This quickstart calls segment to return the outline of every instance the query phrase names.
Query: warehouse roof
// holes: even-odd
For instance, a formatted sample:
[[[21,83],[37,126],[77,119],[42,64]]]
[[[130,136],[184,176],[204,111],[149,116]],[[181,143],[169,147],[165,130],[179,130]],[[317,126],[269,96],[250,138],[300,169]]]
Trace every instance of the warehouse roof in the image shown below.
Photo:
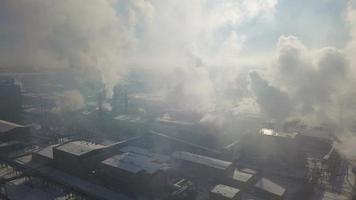
[[[261,129],[260,132],[260,134],[267,136],[272,136],[284,138],[292,138],[292,139],[296,137],[296,136],[300,134],[297,132],[278,132],[272,129]]]
[[[255,187],[269,193],[271,193],[278,196],[283,196],[286,191],[286,189],[270,180],[266,178],[261,178],[255,185]]]
[[[25,126],[10,122],[2,120],[0,120],[0,133],[4,133],[16,128],[24,128]]]
[[[127,152],[120,154],[114,156],[102,161],[102,164],[108,165],[116,168],[130,172],[135,174],[141,172],[150,173],[148,174],[153,174],[162,169],[166,169],[167,165],[165,161],[164,156],[150,153],[148,152],[144,152],[144,150],[139,148],[133,148],[129,147],[131,148],[126,148]]]
[[[236,196],[240,191],[239,189],[224,185],[218,184],[220,185],[216,185],[211,191],[211,193],[212,193],[222,196],[226,198],[231,198],[231,199],[235,197],[236,197]]]
[[[223,170],[225,170],[231,166],[233,164],[230,162],[221,160],[210,157],[199,155],[188,152],[180,151],[178,151],[173,153],[173,158],[190,162],[198,164],[207,166],[218,169]]]
[[[121,152],[127,152],[136,153],[134,154],[145,156],[152,159],[153,160],[155,160],[155,162],[165,163],[169,161],[171,157],[163,155],[154,153],[142,148],[134,146],[126,146],[120,149]]]
[[[82,155],[90,152],[97,149],[101,149],[105,147],[104,145],[96,144],[90,142],[84,141],[73,141],[66,143],[55,148],[57,149],[68,153],[73,154],[77,156],[81,156]]]

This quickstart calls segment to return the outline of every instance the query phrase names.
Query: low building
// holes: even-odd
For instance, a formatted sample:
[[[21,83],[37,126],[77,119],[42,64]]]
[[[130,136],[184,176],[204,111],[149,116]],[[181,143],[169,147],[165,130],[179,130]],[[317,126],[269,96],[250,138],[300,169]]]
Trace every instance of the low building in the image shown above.
[[[8,120],[17,122],[21,120],[22,110],[22,99],[21,88],[19,84],[17,84],[14,78],[9,76],[0,76],[0,92],[1,96],[0,101],[0,119]]]
[[[30,128],[29,126],[25,126],[18,124],[2,120],[0,120],[0,154],[2,154],[5,156],[9,156],[8,152],[17,150],[22,149],[29,143],[30,139]]]
[[[286,189],[278,184],[266,178],[261,178],[254,186],[253,192],[254,190],[254,195],[258,196],[263,199],[268,200],[283,200],[286,194]]]
[[[17,140],[22,141],[28,141],[29,138],[30,140],[30,128],[31,127],[22,125],[7,121],[1,120],[0,121],[0,142]]]
[[[100,164],[100,171],[103,175],[103,177],[108,177],[109,184],[115,187],[120,186],[132,192],[133,189],[138,190],[142,192],[152,193],[156,192],[163,191],[167,185],[167,176],[166,171],[169,167],[168,163],[170,159],[168,156],[161,155],[153,153],[141,148],[137,147],[128,146],[121,149],[120,150],[121,153],[115,155],[104,160]]]
[[[54,161],[53,151],[53,147],[54,148],[60,145],[58,144],[54,144],[56,145],[50,145],[46,147],[39,150],[40,151],[35,152],[32,154],[34,162],[35,161],[41,163],[50,163]]]
[[[240,189],[220,184],[218,185],[216,185],[210,192],[209,196],[209,200],[239,200],[241,196],[241,194]]]
[[[85,173],[85,171],[90,170],[93,166],[87,166],[87,162],[84,161],[91,158],[102,151],[99,151],[105,148],[105,145],[96,144],[91,142],[85,141],[72,141],[67,143],[62,144],[53,148],[53,153],[54,161],[56,165],[71,172],[79,173]]]
[[[300,139],[300,134],[296,132],[278,132],[274,130],[270,129],[261,129],[258,133],[252,134],[247,134],[243,137],[242,146],[242,159],[249,162],[258,163],[259,166],[264,166],[265,170],[272,170],[277,167],[292,166],[302,168],[306,165],[306,157],[304,152],[299,149],[301,144]]]
[[[200,155],[182,151],[178,151],[171,154],[175,161],[176,168],[184,174],[188,176],[198,176],[211,178],[212,177],[220,179],[227,176],[233,172],[234,167],[231,162],[221,160],[210,157]]]

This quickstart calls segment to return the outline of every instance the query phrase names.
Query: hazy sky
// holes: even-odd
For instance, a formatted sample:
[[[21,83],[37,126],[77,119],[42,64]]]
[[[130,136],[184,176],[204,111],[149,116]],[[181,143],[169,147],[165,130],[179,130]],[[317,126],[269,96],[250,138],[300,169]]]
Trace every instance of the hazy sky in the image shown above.
[[[165,86],[171,99],[181,106],[209,112],[219,106],[230,110],[243,102],[259,106],[260,110],[271,117],[283,119],[292,116],[310,116],[317,121],[336,119],[336,114],[341,102],[354,102],[356,91],[351,87],[356,81],[355,59],[356,45],[356,15],[355,0],[158,0],[1,0],[0,5],[0,67],[10,67],[49,68],[68,67],[97,70],[110,97],[114,85],[119,84],[132,71],[146,70],[159,77],[158,86]],[[250,94],[244,99],[241,94],[241,90],[249,90]],[[258,70],[248,76],[247,70]],[[279,103],[285,107],[280,109]],[[245,72],[245,77],[240,76]]]
[[[238,32],[247,36],[245,44],[246,48],[252,51],[272,51],[275,47],[276,42],[281,35],[294,35],[301,39],[306,45],[312,48],[319,48],[325,46],[329,46],[344,47],[349,38],[347,25],[344,20],[345,14],[346,0],[300,0],[296,1],[286,0],[279,0],[276,6],[271,20],[265,20],[261,21],[257,20],[253,20],[237,28]]]
[[[293,35],[299,38],[308,48],[319,48],[327,46],[332,46],[343,49],[349,40],[349,28],[346,19],[347,0],[320,0],[316,1],[304,0],[297,1],[287,0],[270,0],[266,1],[254,0],[247,1],[217,0],[203,0],[181,1],[174,3],[174,1],[162,1],[152,0],[150,1],[136,1],[136,16],[139,10],[145,14],[146,23],[136,26],[137,37],[144,40],[147,35],[151,34],[152,28],[172,35],[168,37],[157,34],[159,38],[152,38],[147,39],[154,42],[155,47],[160,46],[159,42],[172,45],[176,51],[179,45],[193,46],[194,50],[202,54],[212,56],[220,54],[226,57],[230,54],[247,64],[251,62],[255,64],[256,58],[260,58],[261,63],[265,63],[263,58],[269,58],[276,46],[278,40],[281,35]],[[126,13],[132,9],[132,1],[121,0],[127,3],[128,7],[118,4],[119,13]]]

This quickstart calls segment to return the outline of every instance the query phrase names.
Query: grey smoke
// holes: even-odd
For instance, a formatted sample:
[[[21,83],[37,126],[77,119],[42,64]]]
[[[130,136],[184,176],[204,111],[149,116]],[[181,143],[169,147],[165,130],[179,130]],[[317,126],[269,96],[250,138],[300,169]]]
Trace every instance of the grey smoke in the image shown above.
[[[54,113],[61,114],[69,112],[77,111],[81,109],[85,106],[85,102],[84,98],[78,90],[68,90],[58,95],[59,96],[55,99],[56,105],[52,111]]]
[[[261,76],[256,72],[252,72],[249,74],[251,81],[251,88],[256,96],[258,104],[260,105],[261,111],[265,113],[269,117],[273,119],[282,120],[288,117],[291,110],[291,103],[287,94],[272,86],[265,80],[261,78]]]
[[[308,49],[296,36],[281,36],[277,45],[277,56],[275,64],[271,68],[272,82],[287,94],[292,101],[294,116],[301,117],[306,116],[316,118],[321,124],[323,120],[334,120],[338,117],[333,109],[337,109],[340,99],[338,98],[345,93],[344,89],[350,81],[348,75],[350,68],[349,63],[343,51],[332,47],[326,47],[315,51]]]

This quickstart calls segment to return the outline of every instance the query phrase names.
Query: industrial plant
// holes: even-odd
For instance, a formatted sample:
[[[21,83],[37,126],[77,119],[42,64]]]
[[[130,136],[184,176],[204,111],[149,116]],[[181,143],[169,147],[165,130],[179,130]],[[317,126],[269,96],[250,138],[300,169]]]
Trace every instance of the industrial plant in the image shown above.
[[[49,92],[35,93],[28,85],[19,92],[13,77],[3,77],[1,91],[11,87],[16,95],[2,100],[3,109],[1,113],[8,113],[8,109],[13,109],[19,116],[12,121],[0,120],[1,199],[84,199],[123,200],[127,199],[188,200],[280,200],[309,199],[332,200],[352,199],[355,191],[355,167],[353,161],[345,158],[335,147],[341,142],[329,127],[298,127],[294,125],[287,125],[283,128],[274,127],[273,123],[254,120],[253,132],[240,133],[225,140],[218,139],[209,133],[217,130],[191,119],[187,121],[184,113],[177,110],[171,111],[159,101],[153,103],[151,98],[146,99],[136,94],[129,94],[129,88],[116,92],[110,103],[100,91],[91,98],[94,103],[88,103],[78,110],[60,113],[61,120],[55,110],[58,105]],[[146,109],[156,111],[151,113],[140,113],[136,111],[137,105]],[[104,108],[109,102],[113,109]]]
[[[356,0],[0,0],[0,200],[356,200]]]

